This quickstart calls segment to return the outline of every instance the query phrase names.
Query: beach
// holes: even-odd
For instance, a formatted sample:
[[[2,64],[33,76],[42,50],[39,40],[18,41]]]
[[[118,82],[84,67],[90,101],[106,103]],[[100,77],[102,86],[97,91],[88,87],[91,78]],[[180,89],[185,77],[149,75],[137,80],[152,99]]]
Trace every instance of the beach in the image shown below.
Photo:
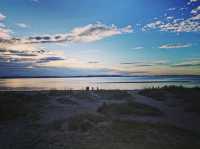
[[[0,0],[0,149],[200,149],[200,37],[200,0],[159,0],[153,1],[139,0],[7,0]]]
[[[0,91],[1,114],[0,119],[0,148],[7,149],[13,148],[18,149],[41,149],[45,148],[50,149],[64,149],[68,148],[75,149],[128,149],[134,148],[138,149],[145,148],[169,148],[173,149],[180,148],[200,148],[200,118],[200,101],[200,88],[188,88],[171,86],[160,88],[152,88],[140,90],[67,90],[25,91]]]

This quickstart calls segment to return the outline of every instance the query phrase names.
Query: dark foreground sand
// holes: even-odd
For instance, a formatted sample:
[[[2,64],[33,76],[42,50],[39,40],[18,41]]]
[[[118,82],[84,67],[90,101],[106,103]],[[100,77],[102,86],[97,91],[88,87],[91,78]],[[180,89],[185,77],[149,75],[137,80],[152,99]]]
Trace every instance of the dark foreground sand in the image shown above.
[[[200,92],[199,88],[188,89],[182,88],[169,87],[160,89],[148,89],[140,91],[107,91],[103,90],[97,91],[56,91],[8,92],[0,92],[0,149],[134,149],[177,149],[200,148]]]

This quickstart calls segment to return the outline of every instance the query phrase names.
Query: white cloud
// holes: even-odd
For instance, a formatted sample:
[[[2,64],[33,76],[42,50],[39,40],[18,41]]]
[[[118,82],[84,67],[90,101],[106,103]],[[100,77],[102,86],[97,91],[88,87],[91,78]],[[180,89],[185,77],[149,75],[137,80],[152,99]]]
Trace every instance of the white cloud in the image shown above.
[[[0,14],[0,21],[2,21],[7,17],[1,13]]]
[[[165,24],[161,21],[156,21],[151,23],[150,23],[143,27],[142,30],[145,31],[152,29],[154,29],[158,28],[160,25]]]
[[[11,38],[11,34],[10,36],[11,33],[11,30],[5,28],[1,28],[0,26],[0,39],[10,39]],[[0,40],[0,42],[1,42],[1,41]]]
[[[10,35],[12,31],[11,30],[6,28],[6,25],[1,21],[5,21],[3,20],[7,17],[1,13],[0,14],[0,39],[10,39],[11,37],[11,35]],[[0,42],[1,44],[1,40]]]
[[[171,19],[171,22],[169,22],[169,20],[165,22],[166,21],[158,21],[150,23],[146,25],[141,29],[144,31],[152,30],[157,30],[169,32],[178,32],[176,33],[185,32],[199,32],[200,30],[200,21],[199,23],[200,18],[200,14],[199,14],[197,15],[196,15],[184,20],[182,19]]]
[[[168,15],[167,20],[170,20],[174,18],[173,16],[169,16]]]
[[[182,32],[199,32],[200,30],[200,13],[199,15],[200,10],[200,6],[197,6],[197,7],[191,10],[191,14],[189,16],[185,17],[186,15],[188,12],[186,9],[188,8],[186,7],[181,8],[176,11],[177,14],[182,14],[182,16],[184,16],[184,18],[180,17],[173,17],[176,16],[180,16],[180,15],[168,16],[167,17],[166,12],[163,19],[163,17],[159,19],[153,21],[149,23],[144,26],[143,25],[142,31],[156,30],[160,31],[171,32],[181,33]],[[191,0],[190,3],[196,2],[199,0]],[[167,10],[174,10],[174,8],[170,8]]]
[[[200,6],[196,7],[198,8],[192,9],[191,13],[193,14],[197,14],[200,10]]]
[[[190,19],[193,20],[198,20],[196,21],[200,20],[200,14],[198,14],[194,16]],[[200,24],[199,23],[199,25],[200,25]]]
[[[144,49],[144,47],[140,46],[132,48],[133,50],[137,50]]]
[[[183,48],[187,48],[193,46],[190,44],[183,44],[179,43],[177,44],[168,44],[162,45],[158,48],[165,49],[172,49]]]
[[[174,8],[169,8],[168,11],[173,11],[177,9],[173,7]]]
[[[17,26],[21,28],[28,28],[29,26],[27,24],[23,23],[16,23]]]
[[[5,24],[4,24],[0,22],[0,28],[5,28],[6,27]]]
[[[133,32],[133,29],[131,25],[125,26],[127,27],[119,28],[114,25],[106,25],[100,22],[98,22],[94,24],[91,24],[81,27],[74,28],[71,32],[53,35],[33,36],[32,36],[25,38],[13,38],[9,40],[5,40],[2,42],[7,43],[5,42],[11,43],[9,42],[16,43],[14,42],[21,43],[29,44],[32,43],[38,43],[57,42],[55,43],[64,42],[69,42],[73,43],[82,42],[92,42],[104,39],[105,38],[111,37],[116,35],[120,35]],[[4,37],[10,33],[10,30],[0,28],[0,37]],[[21,25],[21,26],[25,27],[25,24]]]
[[[139,23],[137,23],[136,26],[141,26],[141,24]]]
[[[86,26],[73,29],[70,33],[66,35],[66,39],[67,37],[69,41],[70,40],[74,42],[90,42],[100,40],[104,38],[116,35],[119,35],[124,33],[128,33],[132,32],[132,28],[133,27],[129,26],[122,28],[118,28],[114,25],[108,26],[99,22],[95,24],[90,24]]]
[[[30,1],[38,3],[40,1],[38,0],[32,0]]]
[[[193,3],[200,1],[198,0],[191,0],[186,4],[189,5]]]
[[[132,26],[130,25],[127,26],[122,28],[118,28],[117,26],[113,25],[106,25],[100,22],[98,22],[94,24],[91,24],[81,27],[74,28],[71,32],[67,33],[58,34],[54,35],[47,35],[41,36],[29,37],[24,39],[20,39],[21,42],[28,43],[33,43],[60,42],[75,42],[73,43],[80,42],[92,42],[104,39],[105,38],[123,34],[128,33],[132,33],[133,31]]]

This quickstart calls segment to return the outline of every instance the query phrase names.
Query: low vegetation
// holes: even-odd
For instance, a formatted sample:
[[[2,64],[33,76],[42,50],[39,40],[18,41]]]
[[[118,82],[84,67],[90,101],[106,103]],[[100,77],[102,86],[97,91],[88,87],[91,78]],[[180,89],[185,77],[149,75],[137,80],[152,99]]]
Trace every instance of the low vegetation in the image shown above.
[[[93,98],[90,93],[90,91],[87,91],[81,90],[79,91],[74,91],[76,92],[73,91],[70,96],[75,97],[77,99],[81,99],[92,100]]]
[[[183,106],[185,110],[186,111],[190,112],[194,112],[200,114],[200,88],[196,87],[192,88],[187,88],[180,86],[165,86],[161,88],[151,88],[145,89],[141,91],[140,90],[140,94],[153,98],[157,100],[165,101],[169,99],[175,100],[173,101],[179,103],[179,106]]]
[[[71,105],[78,105],[78,103],[72,100],[67,97],[60,97],[62,98],[58,98],[57,101],[62,104]]]
[[[116,103],[108,104],[104,103],[100,108],[99,106],[98,112],[99,112],[105,115],[110,116],[115,115],[113,116],[126,115],[132,115],[149,116],[159,116],[163,114],[157,109],[143,104],[137,103],[133,101],[126,101],[128,102],[120,103]]]
[[[106,121],[100,117],[96,115],[92,115],[92,118],[88,118],[88,114],[75,117],[76,120],[70,125],[73,126],[73,129],[70,128],[70,130],[81,132],[82,133],[75,133],[71,134],[71,139],[80,140],[70,145],[66,145],[66,147],[70,147],[76,149],[122,149],[122,148],[126,149],[130,149],[134,148],[139,149],[143,148],[156,149],[176,149],[180,148],[182,149],[195,148],[199,148],[200,146],[199,138],[200,136],[192,132],[185,130],[177,128],[173,126],[162,124],[151,124],[138,122],[134,122],[114,120],[112,121],[108,120]],[[101,121],[104,121],[104,125],[100,125]]]
[[[95,127],[96,126],[100,123],[105,121],[106,120],[104,116],[98,114],[92,113],[81,113],[83,114],[76,115],[70,118],[68,122],[68,129],[71,131],[78,131],[85,132]]]
[[[46,148],[57,149],[63,149],[67,148],[76,149],[138,149],[146,148],[153,149],[177,149],[200,148],[199,134],[193,132],[188,130],[178,128],[164,123],[165,122],[152,124],[126,119],[119,119],[128,116],[164,116],[159,110],[152,107],[134,102],[133,97],[125,91],[108,91],[104,90],[92,91],[61,91],[51,90],[53,91],[35,92],[0,92],[0,122],[11,120],[17,120],[20,118],[24,119],[28,118],[28,120],[37,119],[39,115],[40,109],[47,110],[47,116],[51,116],[48,112],[57,113],[57,115],[62,114],[66,108],[81,107],[80,103],[90,102],[90,100],[85,100],[79,103],[77,99],[92,99],[96,98],[96,101],[103,99],[106,102],[100,106],[97,111],[86,109],[79,109],[70,115],[70,117],[62,117],[59,119],[55,118],[54,120],[47,123],[35,123],[35,125],[25,125],[20,128],[18,127],[23,121],[17,126],[11,121],[8,128],[6,122],[2,128],[0,135],[1,141],[0,148],[8,149],[12,144],[12,148],[21,149],[29,148],[31,149],[35,148],[40,149]],[[162,90],[163,94],[158,94],[161,96],[166,93],[172,95],[177,98],[184,95],[186,96],[180,99],[189,103],[191,99],[186,94],[192,93],[196,99],[200,99],[198,94],[199,90],[198,88],[193,89],[177,88],[168,87],[170,88],[154,89],[147,89],[144,91],[139,92],[144,95],[148,93],[153,99],[156,95],[156,91],[152,96],[151,91]],[[53,109],[54,103],[62,104]],[[4,146],[1,147],[1,142],[4,142]],[[16,128],[20,130],[15,132]],[[119,118],[111,118],[115,116]]]
[[[96,94],[102,99],[111,100],[128,100],[133,98],[127,91],[117,90],[99,90],[97,92],[96,90]]]
[[[46,95],[38,93],[33,93],[31,94],[27,92],[28,93],[16,92],[12,92],[12,94],[8,92],[0,92],[0,121],[13,120],[21,117],[25,118],[29,118],[36,119],[38,114],[37,115],[38,110],[37,109],[41,106],[43,105],[44,99],[46,99]]]

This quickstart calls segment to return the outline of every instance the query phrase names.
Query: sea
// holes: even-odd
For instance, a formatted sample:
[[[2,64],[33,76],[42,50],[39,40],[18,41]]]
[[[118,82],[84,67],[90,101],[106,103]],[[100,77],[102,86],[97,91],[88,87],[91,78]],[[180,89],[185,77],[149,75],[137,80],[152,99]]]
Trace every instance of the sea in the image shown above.
[[[10,90],[22,91],[25,90],[31,91],[38,90],[83,90],[87,87],[89,87],[94,90],[97,89],[101,89],[116,90],[114,89],[123,90],[137,90],[146,88],[157,87],[169,86],[171,85],[189,87],[200,87],[200,76],[123,76],[115,77],[117,76],[101,77],[94,77],[96,76],[90,77],[85,76],[87,77],[82,76],[84,77],[65,77],[37,78],[1,78],[0,81],[0,90],[5,90],[3,91]]]

